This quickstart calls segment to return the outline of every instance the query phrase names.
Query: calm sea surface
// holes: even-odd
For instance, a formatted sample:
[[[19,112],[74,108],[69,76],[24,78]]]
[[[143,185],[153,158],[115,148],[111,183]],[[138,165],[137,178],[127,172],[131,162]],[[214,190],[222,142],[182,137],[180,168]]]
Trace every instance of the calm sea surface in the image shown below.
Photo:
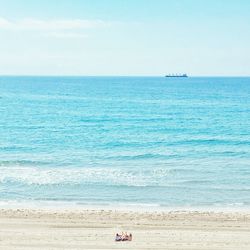
[[[57,201],[78,204],[93,204],[106,205],[111,204],[159,206],[168,207],[250,207],[250,78],[191,78],[135,77],[0,77],[0,202],[37,202],[41,201],[52,202]]]

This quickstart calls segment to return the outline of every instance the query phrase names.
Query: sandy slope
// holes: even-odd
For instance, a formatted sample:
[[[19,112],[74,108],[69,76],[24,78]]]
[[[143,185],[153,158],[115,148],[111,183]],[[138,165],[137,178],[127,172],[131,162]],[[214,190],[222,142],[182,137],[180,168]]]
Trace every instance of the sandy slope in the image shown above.
[[[147,212],[126,212],[106,210],[61,211],[51,210],[12,210],[2,209],[0,212],[0,249],[106,249],[169,249],[173,250],[178,249],[215,249],[250,250],[250,213],[228,213],[182,212]],[[127,231],[133,233],[134,238],[132,242],[114,242],[114,236],[117,231]]]

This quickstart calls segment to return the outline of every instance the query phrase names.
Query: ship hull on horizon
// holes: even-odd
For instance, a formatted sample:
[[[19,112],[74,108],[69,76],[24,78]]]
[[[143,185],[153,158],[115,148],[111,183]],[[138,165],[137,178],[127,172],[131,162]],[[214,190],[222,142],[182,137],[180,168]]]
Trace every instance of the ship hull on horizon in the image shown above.
[[[179,75],[167,75],[164,77],[170,77],[168,78],[172,77],[170,78],[175,77],[188,77],[187,74],[183,74]]]

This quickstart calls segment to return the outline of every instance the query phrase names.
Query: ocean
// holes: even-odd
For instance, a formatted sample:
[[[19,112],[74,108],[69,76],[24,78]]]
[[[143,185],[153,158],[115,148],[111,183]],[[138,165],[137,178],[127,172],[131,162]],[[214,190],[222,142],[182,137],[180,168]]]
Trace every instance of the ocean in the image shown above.
[[[151,77],[16,77],[0,76],[0,205],[17,203],[40,204],[44,203],[59,204],[109,206],[136,206],[170,208],[214,208],[219,207],[246,208],[250,207],[250,78],[224,77],[200,77],[178,78]]]

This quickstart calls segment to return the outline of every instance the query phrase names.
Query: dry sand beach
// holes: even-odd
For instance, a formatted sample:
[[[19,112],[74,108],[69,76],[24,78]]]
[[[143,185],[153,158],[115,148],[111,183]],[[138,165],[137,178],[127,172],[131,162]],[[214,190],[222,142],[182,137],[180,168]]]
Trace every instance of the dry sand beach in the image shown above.
[[[172,212],[137,212],[106,210],[72,210],[16,209],[0,209],[0,249],[111,249],[169,249],[173,250],[178,249],[187,249],[191,250],[200,249],[231,249],[233,250],[238,249],[245,250],[250,249],[250,213],[244,212],[233,212],[229,213],[213,212],[199,212],[195,211],[191,212],[178,211]],[[114,242],[115,233],[125,231],[133,233],[133,242]]]

